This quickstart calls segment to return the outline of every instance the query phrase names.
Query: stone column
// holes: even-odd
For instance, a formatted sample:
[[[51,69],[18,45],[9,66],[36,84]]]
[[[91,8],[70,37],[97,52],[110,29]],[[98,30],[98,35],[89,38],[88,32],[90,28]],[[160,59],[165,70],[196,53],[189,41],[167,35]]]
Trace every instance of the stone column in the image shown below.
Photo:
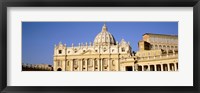
[[[54,71],[57,71],[57,68],[56,70],[57,66],[56,61],[54,61],[53,67]]]
[[[150,65],[148,63],[148,67],[147,71],[150,71]]]
[[[66,71],[66,68],[65,61],[62,61],[62,71]]]
[[[73,59],[71,62],[71,71],[73,71]]]
[[[100,60],[101,66],[101,71],[103,71],[103,63],[102,59],[100,59],[101,61]]]
[[[100,71],[101,65],[100,67],[101,63],[100,65],[100,59],[98,59],[98,71]]]
[[[154,67],[154,71],[157,71],[157,67],[155,63]]]
[[[117,67],[116,71],[120,71],[120,70],[119,66],[120,68],[119,57],[117,60],[116,69]]]
[[[88,70],[88,59],[86,59],[86,64],[85,62],[86,68],[85,68],[87,72]]]
[[[82,66],[83,68],[82,64],[82,60],[84,59],[81,59],[79,66],[79,71],[82,71]]]
[[[167,64],[168,70],[169,72],[170,70],[170,64],[169,63]]]
[[[95,71],[95,63],[94,58],[92,64],[93,62],[93,71]]]
[[[108,71],[110,71],[110,58],[108,58]]]
[[[163,71],[163,64],[161,62],[160,66],[161,64],[161,71]]]
[[[175,62],[174,65],[175,70],[173,71],[178,71],[177,68],[177,64]]]
[[[141,65],[142,67],[142,71],[144,71],[144,67],[145,66]]]

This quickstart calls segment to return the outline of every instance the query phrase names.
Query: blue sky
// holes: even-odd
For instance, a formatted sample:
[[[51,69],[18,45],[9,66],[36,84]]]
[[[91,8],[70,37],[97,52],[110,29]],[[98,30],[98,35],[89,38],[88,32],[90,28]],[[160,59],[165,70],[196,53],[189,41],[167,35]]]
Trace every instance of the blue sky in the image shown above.
[[[23,63],[40,64],[53,64],[53,55],[54,45],[59,43],[60,42],[68,44],[66,45],[70,47],[73,42],[74,46],[75,46],[80,43],[93,42],[96,35],[100,32],[104,22],[22,22],[22,59]],[[146,33],[167,34],[174,35],[178,35],[178,22],[106,22],[107,28],[108,26],[108,31],[115,37],[116,41],[120,42],[123,37],[127,42],[129,41],[131,45],[133,51],[137,51],[138,49],[138,41],[142,39],[142,35]]]

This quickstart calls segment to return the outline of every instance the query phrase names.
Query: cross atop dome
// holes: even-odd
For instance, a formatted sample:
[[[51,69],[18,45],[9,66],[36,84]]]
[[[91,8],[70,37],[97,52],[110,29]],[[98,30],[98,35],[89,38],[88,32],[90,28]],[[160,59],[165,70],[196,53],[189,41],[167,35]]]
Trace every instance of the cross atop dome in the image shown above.
[[[106,22],[104,22],[104,26],[106,26]]]
[[[104,22],[104,24],[102,28],[102,32],[104,32],[108,31],[106,24],[106,22]]]

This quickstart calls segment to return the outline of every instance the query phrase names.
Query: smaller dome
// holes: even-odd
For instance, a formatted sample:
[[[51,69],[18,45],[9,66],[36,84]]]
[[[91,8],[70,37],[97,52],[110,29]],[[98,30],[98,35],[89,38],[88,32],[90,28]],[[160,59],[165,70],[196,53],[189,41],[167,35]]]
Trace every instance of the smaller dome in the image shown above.
[[[102,28],[102,31],[95,37],[94,42],[95,45],[116,45],[116,42],[112,34],[108,32],[108,30],[105,24],[105,22]]]

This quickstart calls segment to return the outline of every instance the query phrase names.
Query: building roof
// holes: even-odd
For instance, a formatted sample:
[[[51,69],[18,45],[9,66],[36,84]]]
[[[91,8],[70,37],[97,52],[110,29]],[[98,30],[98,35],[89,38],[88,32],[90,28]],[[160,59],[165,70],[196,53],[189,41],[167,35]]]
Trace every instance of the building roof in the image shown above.
[[[164,34],[159,34],[149,33],[145,33],[144,35],[143,33],[143,37],[145,35],[154,35],[167,36],[171,36],[178,37],[178,35],[174,35]]]

